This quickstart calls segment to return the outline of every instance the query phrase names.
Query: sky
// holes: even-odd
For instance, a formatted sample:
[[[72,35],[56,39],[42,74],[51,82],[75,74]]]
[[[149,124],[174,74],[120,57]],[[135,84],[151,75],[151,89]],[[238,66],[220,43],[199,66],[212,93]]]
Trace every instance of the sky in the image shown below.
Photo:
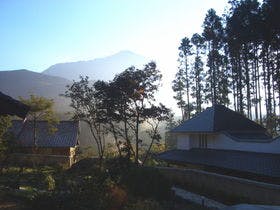
[[[28,69],[33,71],[40,72],[57,63],[85,60],[108,56],[123,50],[129,50],[152,60],[156,61],[163,74],[163,81],[166,89],[170,94],[171,88],[170,82],[174,77],[177,69],[178,47],[182,38],[189,37],[194,33],[200,33],[203,20],[208,9],[214,8],[218,15],[222,14],[227,4],[227,0],[97,0],[0,0],[0,70]]]

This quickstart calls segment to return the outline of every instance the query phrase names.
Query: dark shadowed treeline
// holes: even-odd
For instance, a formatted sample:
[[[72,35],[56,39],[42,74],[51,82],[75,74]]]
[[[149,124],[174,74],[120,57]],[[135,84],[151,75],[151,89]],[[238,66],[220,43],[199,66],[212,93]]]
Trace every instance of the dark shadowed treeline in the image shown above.
[[[218,16],[213,8],[208,11],[203,22],[201,34],[196,33],[191,37],[187,37],[183,38],[179,47],[179,60],[180,64],[177,73],[173,82],[173,88],[178,106],[181,110],[182,116],[182,120],[188,119],[194,114],[201,112],[203,108],[212,104],[222,104],[228,106],[265,126],[273,134],[279,131],[280,93],[280,1],[276,0],[265,0],[261,3],[256,0],[240,0],[238,1],[229,1],[229,8],[222,17]]]

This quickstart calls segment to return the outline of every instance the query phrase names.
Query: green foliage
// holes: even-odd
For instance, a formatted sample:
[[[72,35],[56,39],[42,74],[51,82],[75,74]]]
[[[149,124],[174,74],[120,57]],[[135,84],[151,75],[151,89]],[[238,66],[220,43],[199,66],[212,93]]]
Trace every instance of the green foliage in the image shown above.
[[[119,156],[133,157],[137,165],[139,161],[139,152],[143,141],[140,137],[140,128],[146,123],[151,126],[148,135],[151,141],[150,146],[161,138],[158,131],[159,122],[166,120],[169,110],[164,105],[155,103],[155,94],[159,87],[162,75],[154,62],[150,62],[142,69],[138,69],[133,66],[127,69],[115,77],[113,81],[107,82],[102,81],[90,82],[87,77],[81,77],[80,80],[67,87],[68,89],[63,95],[71,99],[71,107],[74,108],[74,117],[87,123],[90,128],[92,136],[97,146],[99,158],[102,159],[104,155],[112,155],[116,151]],[[105,136],[108,132],[114,139],[116,150],[113,149],[105,154]],[[147,154],[150,152],[148,148]]]
[[[0,116],[0,140],[2,140],[3,136],[11,125],[11,120],[10,116],[6,115],[8,116]]]
[[[0,178],[0,185],[5,186],[9,186],[13,188],[18,188],[18,186],[21,186],[35,188],[39,190],[48,190],[48,189],[53,187],[55,183],[54,182],[54,175],[59,172],[62,171],[58,168],[50,167],[26,168],[20,167],[12,167],[10,166],[3,170],[3,172]]]
[[[39,193],[29,202],[27,204],[29,208],[34,209],[40,208],[41,209],[91,209],[109,209],[113,208],[117,209],[125,204],[127,195],[125,191],[120,187],[117,184],[125,170],[129,166],[124,166],[128,164],[116,158],[104,163],[103,168],[98,167],[98,159],[94,163],[93,159],[85,159],[76,164],[69,170],[60,175],[55,178],[55,188],[46,193]],[[48,179],[52,182],[52,179]]]
[[[49,132],[51,132],[51,133],[56,131],[56,127],[55,127],[58,122],[58,119],[53,110],[53,107],[54,103],[52,99],[48,99],[40,96],[30,95],[30,98],[25,99],[21,97],[20,96],[20,101],[29,106],[30,107],[30,111],[28,113],[27,119],[35,122],[39,120],[44,120],[48,122],[49,128]]]
[[[210,104],[221,104],[227,106],[232,105],[236,111],[241,113],[265,126],[273,136],[279,132],[280,123],[275,118],[279,118],[280,106],[280,84],[279,80],[280,58],[279,54],[280,42],[279,17],[280,19],[280,4],[278,0],[266,0],[262,1],[254,0],[232,0],[222,16],[219,16],[214,9],[209,9],[206,13],[202,27],[202,35],[195,33],[190,40],[186,37],[182,39],[179,49],[179,68],[174,80],[172,86],[178,106],[181,110],[183,120],[189,118],[193,112],[200,113],[202,109]]]
[[[74,110],[74,114],[73,118],[85,122],[89,126],[92,140],[96,143],[99,159],[102,160],[104,155],[104,146],[105,148],[104,140],[104,136],[107,131],[102,120],[101,113],[102,115],[102,107],[98,107],[98,100],[96,96],[97,91],[93,83],[90,82],[88,77],[84,77],[80,76],[80,81],[74,81],[72,85],[67,85],[67,89],[63,95],[64,96],[71,99],[71,103],[70,105]]]
[[[90,176],[82,178],[79,183],[75,182],[75,181],[64,183],[63,193],[57,190],[49,193],[38,194],[31,202],[29,207],[33,209],[93,209],[100,210],[109,208],[111,203],[110,202],[110,194],[108,193],[111,185],[106,178],[104,179],[98,175],[96,176]]]
[[[73,167],[65,171],[60,169],[51,167],[31,168],[9,168],[5,170],[3,176],[0,177],[0,185],[5,189],[9,189],[5,194],[0,187],[0,195],[9,196],[19,199],[23,202],[26,209],[94,209],[102,210],[119,209],[168,209],[165,204],[169,202],[173,198],[171,194],[171,186],[156,169],[141,167],[137,167],[129,160],[125,158],[114,158],[106,160],[101,169],[98,164],[98,159],[85,159],[73,165]]]
[[[93,147],[95,146],[90,146],[86,147],[78,147],[76,153],[77,157],[78,155],[78,160],[81,160],[87,158],[91,158],[97,156],[97,152],[95,148]]]
[[[14,135],[12,133],[8,132],[8,129],[11,125],[11,118],[8,116],[0,116],[0,167],[1,173],[3,169],[3,167],[7,164],[7,160],[9,156],[9,154],[11,154],[15,148],[16,144]]]
[[[130,157],[131,152],[134,156],[135,163],[139,162],[139,152],[142,141],[139,136],[140,127],[146,123],[149,127],[149,136],[151,140],[151,145],[160,139],[160,135],[158,133],[158,123],[167,119],[169,111],[164,105],[155,103],[155,92],[158,90],[162,75],[161,75],[154,62],[151,62],[145,65],[144,69],[136,69],[135,67],[131,67],[115,77],[113,81],[107,85],[105,93],[107,93],[103,99],[103,103],[102,107],[107,107],[106,114],[107,119],[111,127],[110,131],[114,136],[117,144],[122,143],[128,150],[126,155]],[[100,92],[104,93],[104,88],[102,88]],[[135,145],[131,144],[135,141]],[[149,152],[148,148],[147,155]]]
[[[160,201],[167,200],[171,198],[172,198],[171,189],[171,183],[166,179],[163,176],[157,169],[148,167],[135,167],[128,171],[123,177],[121,183],[125,185],[128,190],[129,193],[142,198],[151,198]]]
[[[48,174],[47,176],[46,174],[45,180],[44,180],[47,185],[47,189],[50,190],[54,190],[55,188],[55,181],[53,177],[51,176],[53,175]]]
[[[166,210],[170,208],[165,207],[165,208],[158,202],[154,200],[150,200],[146,199],[148,200],[138,200],[135,202],[133,202],[129,205],[124,208],[124,210],[162,210],[166,209]]]
[[[172,85],[173,90],[176,94],[174,97],[177,102],[178,105],[181,110],[182,114],[182,121],[189,119],[193,110],[191,107],[190,96],[190,88],[191,84],[190,75],[190,62],[189,60],[191,55],[193,54],[192,49],[192,45],[189,38],[185,37],[181,41],[179,48],[178,47],[179,53],[179,66],[177,74],[176,72],[176,77],[174,81],[173,82],[173,87]],[[184,96],[184,95],[186,95],[186,100]]]
[[[28,121],[32,121],[33,125],[33,141],[34,147],[37,147],[37,123],[40,119],[41,120],[47,121],[48,129],[49,133],[53,133],[57,131],[56,125],[58,124],[59,120],[55,114],[53,110],[53,106],[54,104],[53,100],[38,96],[32,95],[30,95],[30,98],[25,99],[21,97],[20,98],[21,102],[29,106],[30,107],[30,111],[28,112],[27,119]]]
[[[10,143],[9,140],[12,137],[8,134],[7,133],[8,128],[11,126],[11,118],[8,116],[0,116],[0,160],[4,158],[3,157],[7,155],[11,141]]]

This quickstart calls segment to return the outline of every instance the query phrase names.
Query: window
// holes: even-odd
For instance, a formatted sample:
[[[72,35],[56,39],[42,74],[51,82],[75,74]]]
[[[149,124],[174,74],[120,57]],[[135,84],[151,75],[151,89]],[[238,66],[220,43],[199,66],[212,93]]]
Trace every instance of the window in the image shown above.
[[[199,134],[199,148],[207,148],[207,134]]]

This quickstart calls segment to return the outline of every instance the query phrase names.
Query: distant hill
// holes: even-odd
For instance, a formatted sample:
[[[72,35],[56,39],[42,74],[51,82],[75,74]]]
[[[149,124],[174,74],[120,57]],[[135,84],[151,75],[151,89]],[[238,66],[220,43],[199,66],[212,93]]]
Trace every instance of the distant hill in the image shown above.
[[[50,67],[41,73],[38,73],[27,70],[0,71],[0,91],[17,99],[20,96],[27,97],[32,94],[54,99],[55,103],[55,111],[58,112],[61,119],[68,119],[68,117],[64,114],[72,109],[69,106],[70,100],[60,96],[59,95],[65,92],[65,88],[67,84],[71,84],[73,79],[77,80],[80,75],[89,76],[91,80],[99,80],[97,79],[108,80],[113,79],[116,73],[120,73],[127,68],[133,65],[137,67],[142,68],[150,60],[148,60],[141,56],[128,51],[122,51],[109,57],[95,59],[93,60],[56,64]],[[81,127],[82,130],[80,138],[81,146],[87,146],[92,145],[91,136],[87,127],[84,123]]]
[[[68,103],[69,105],[69,100],[63,97],[59,96],[59,94],[64,93],[66,85],[72,82],[64,78],[46,75],[41,73],[38,73],[27,70],[14,70],[12,71],[0,71],[0,91],[13,97],[17,99],[20,96],[27,97],[31,94],[33,94],[45,97],[54,99],[55,103],[55,108],[57,112],[65,112],[70,109]]]
[[[43,74],[63,77],[70,80],[78,80],[80,75],[85,76],[89,76],[90,80],[95,80],[99,79],[104,80],[108,80],[112,79],[116,74],[121,72],[127,68],[133,65],[137,67],[142,68],[149,60],[141,56],[129,51],[122,51],[118,53],[107,57],[94,59],[95,60],[82,61],[65,63],[61,63],[50,66],[49,68],[42,72]]]

